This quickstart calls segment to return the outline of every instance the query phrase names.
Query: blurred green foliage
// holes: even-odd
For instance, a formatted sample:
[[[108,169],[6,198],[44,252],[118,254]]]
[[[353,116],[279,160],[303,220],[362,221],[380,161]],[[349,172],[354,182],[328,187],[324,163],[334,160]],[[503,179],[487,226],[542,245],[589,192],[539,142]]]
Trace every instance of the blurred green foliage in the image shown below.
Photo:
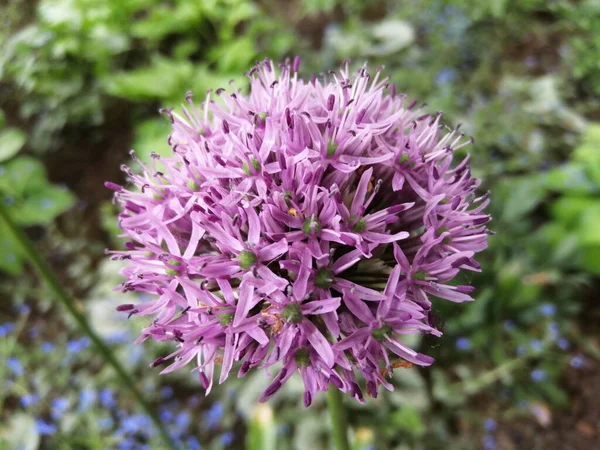
[[[168,396],[155,395],[155,404],[184,447],[193,449],[195,436],[209,449],[245,448],[325,448],[328,424],[321,397],[310,410],[300,409],[300,382],[290,384],[264,409],[255,410],[256,399],[266,381],[261,373],[216,389],[206,401],[197,396],[197,379],[180,373],[160,378],[146,366],[164,348],[131,346],[130,326],[111,315],[118,301],[110,289],[119,282],[117,262],[103,261],[102,246],[116,246],[115,211],[99,180],[90,190],[82,169],[91,164],[104,178],[114,179],[119,162],[125,162],[130,147],[144,160],[153,152],[168,152],[169,123],[155,112],[160,107],[178,106],[189,89],[200,102],[206,90],[226,86],[231,80],[244,89],[244,73],[256,59],[301,56],[303,75],[327,71],[346,58],[375,67],[383,63],[400,90],[427,102],[430,110],[443,110],[449,125],[461,124],[477,141],[470,149],[473,172],[484,180],[483,191],[491,190],[494,237],[480,259],[484,271],[460,281],[477,287],[476,303],[456,306],[438,300],[433,308],[445,337],[412,343],[438,359],[434,368],[398,370],[394,376],[395,393],[382,395],[363,406],[349,403],[354,448],[400,449],[426,448],[487,449],[519,422],[543,424],[545,415],[567,414],[571,400],[563,386],[566,367],[584,351],[588,357],[598,357],[598,337],[584,327],[600,272],[600,131],[600,61],[600,6],[597,1],[539,0],[419,0],[414,2],[314,0],[192,0],[45,0],[13,1],[3,7],[0,64],[0,198],[54,264],[104,337],[115,344],[147,391],[160,391],[159,382],[175,388]],[[20,250],[0,225],[0,272],[20,278],[0,278],[0,290],[12,299],[13,309],[0,312],[0,359],[17,358],[30,376],[18,375],[14,362],[1,369],[0,381],[7,383],[0,397],[1,445],[27,448],[99,448],[143,448],[144,441],[158,449],[155,435],[147,434],[135,405],[125,397],[109,408],[98,399],[86,409],[81,406],[83,391],[120,388],[92,350],[76,347],[82,338],[68,320],[59,315],[22,261]],[[64,415],[54,417],[55,400],[65,397],[70,402]],[[43,399],[29,407],[23,397],[37,393]],[[484,424],[485,417],[497,421],[497,429]],[[533,437],[518,448],[533,448]],[[185,426],[185,413],[195,419]],[[44,350],[53,343],[51,358]]]
[[[546,225],[544,230],[549,240],[560,254],[565,256],[570,261],[574,268],[600,274],[600,125],[594,124],[587,129],[583,137],[582,143],[573,151],[572,158],[568,163],[545,174],[545,181],[549,189],[557,192],[561,195],[549,205],[552,221]]]
[[[37,225],[41,226],[50,224],[56,217],[71,207],[74,203],[74,196],[64,187],[52,185],[47,178],[45,169],[42,162],[30,156],[16,156],[26,142],[26,135],[17,128],[4,126],[4,119],[0,116],[0,164],[0,197],[18,224],[25,227]],[[15,242],[5,228],[5,224],[0,221],[0,269],[14,275],[19,274],[22,270],[22,253],[19,244]]]

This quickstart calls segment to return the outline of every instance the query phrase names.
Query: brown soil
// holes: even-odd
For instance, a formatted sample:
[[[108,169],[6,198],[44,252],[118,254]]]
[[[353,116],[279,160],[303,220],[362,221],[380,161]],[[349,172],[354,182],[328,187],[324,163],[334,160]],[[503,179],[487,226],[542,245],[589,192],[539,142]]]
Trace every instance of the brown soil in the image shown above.
[[[499,450],[600,450],[600,393],[600,362],[586,355],[584,366],[578,369],[570,367],[566,370],[563,380],[563,387],[570,395],[570,404],[565,410],[549,410],[550,422],[544,425],[534,418],[525,419],[521,418],[499,425],[496,437]]]

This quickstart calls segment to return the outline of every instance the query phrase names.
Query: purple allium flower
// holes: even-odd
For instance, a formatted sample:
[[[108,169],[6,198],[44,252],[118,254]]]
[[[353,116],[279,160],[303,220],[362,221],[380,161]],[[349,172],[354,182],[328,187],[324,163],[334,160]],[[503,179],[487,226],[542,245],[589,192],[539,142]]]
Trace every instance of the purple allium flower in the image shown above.
[[[177,347],[170,355],[156,359],[151,367],[171,363],[162,373],[169,373],[195,361],[202,386],[210,392],[216,370],[222,384],[237,362],[240,378],[253,369],[279,369],[260,399],[265,401],[298,371],[305,385],[304,403],[309,406],[315,394],[332,386],[362,401],[361,376],[370,395],[377,396],[378,385],[393,389],[388,379],[394,368],[433,364],[433,358],[414,351],[402,341],[405,334],[440,334],[431,312],[431,296],[456,302],[471,301],[472,286],[450,284],[461,270],[480,271],[474,254],[486,248],[489,216],[483,212],[489,197],[474,194],[480,182],[472,177],[467,158],[453,164],[454,153],[472,142],[456,129],[446,129],[441,122],[442,114],[427,115],[383,77],[380,68],[371,76],[364,67],[351,77],[347,62],[339,72],[305,82],[297,76],[299,60],[277,67],[267,59],[249,71],[250,94],[219,89],[197,107],[189,93],[182,114],[164,110],[174,129],[168,139],[174,156],[164,158],[154,154],[149,164],[140,162],[141,176],[124,166],[131,186],[126,187],[107,182],[122,210],[118,220],[127,240],[124,251],[110,251],[114,259],[127,260],[122,291],[141,291],[149,300],[117,307],[129,316],[153,316],[138,340],[172,341]]]

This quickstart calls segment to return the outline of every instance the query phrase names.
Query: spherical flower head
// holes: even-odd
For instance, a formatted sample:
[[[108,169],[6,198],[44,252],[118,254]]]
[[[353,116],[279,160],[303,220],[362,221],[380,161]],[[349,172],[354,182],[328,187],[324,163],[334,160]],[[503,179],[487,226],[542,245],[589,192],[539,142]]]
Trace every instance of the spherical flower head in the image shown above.
[[[380,385],[392,390],[389,378],[395,368],[432,364],[433,359],[410,348],[402,340],[406,334],[442,335],[433,322],[432,297],[458,302],[471,301],[472,287],[450,283],[461,270],[480,271],[474,255],[487,246],[487,195],[477,196],[478,180],[472,178],[467,159],[453,162],[456,152],[473,141],[454,129],[445,129],[440,114],[425,114],[377,70],[372,76],[364,66],[352,76],[346,63],[338,72],[305,81],[298,77],[298,58],[277,67],[267,59],[249,71],[249,95],[236,90],[209,92],[202,105],[195,104],[190,93],[181,114],[165,110],[173,126],[168,140],[174,155],[162,158],[155,155],[139,174],[123,166],[130,180],[127,188],[108,182],[122,208],[118,223],[128,239],[124,251],[113,251],[113,258],[126,260],[122,290],[143,292],[148,301],[117,307],[128,315],[153,317],[138,340],[171,341],[175,351],[152,362],[151,367],[170,363],[163,374],[193,363],[208,394],[216,373],[221,384],[236,366],[240,377],[255,369],[280,368],[261,397],[264,402],[298,371],[305,385],[304,403],[309,406],[316,393],[334,387],[363,402],[363,390],[376,397]]]

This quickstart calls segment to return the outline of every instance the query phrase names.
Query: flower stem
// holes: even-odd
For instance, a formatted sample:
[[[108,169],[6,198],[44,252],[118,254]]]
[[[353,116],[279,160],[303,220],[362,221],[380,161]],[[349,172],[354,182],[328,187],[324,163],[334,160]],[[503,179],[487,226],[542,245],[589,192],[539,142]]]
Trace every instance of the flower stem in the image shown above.
[[[4,205],[0,201],[0,217],[5,223],[11,235],[19,244],[26,257],[53,294],[56,299],[65,307],[83,333],[88,336],[104,359],[114,370],[127,389],[131,392],[140,406],[151,419],[157,428],[167,447],[172,450],[178,449],[160,420],[125,369],[114,355],[111,350],[93,330],[85,317],[76,307],[73,300],[61,284],[51,268],[35,248],[33,244],[23,231],[14,223]]]
[[[327,392],[327,401],[329,413],[331,418],[332,430],[332,435],[336,450],[350,450],[348,438],[346,412],[343,406],[341,393],[335,386],[330,386]]]

